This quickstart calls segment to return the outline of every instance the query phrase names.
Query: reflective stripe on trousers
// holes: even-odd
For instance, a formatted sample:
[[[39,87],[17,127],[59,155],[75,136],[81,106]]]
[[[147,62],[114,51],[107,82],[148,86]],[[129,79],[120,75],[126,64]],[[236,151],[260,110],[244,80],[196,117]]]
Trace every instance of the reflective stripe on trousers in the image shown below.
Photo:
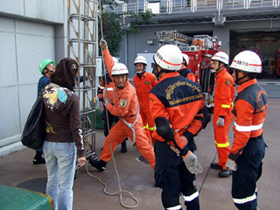
[[[242,204],[253,201],[253,200],[257,199],[256,192],[257,194],[257,188],[255,192],[252,196],[245,197],[247,198],[243,198],[237,199],[239,198],[233,198],[234,203],[238,204]]]
[[[183,196],[185,201],[190,202],[197,198],[198,196],[199,198],[199,193],[197,190],[196,192],[189,196]]]
[[[182,210],[182,209],[181,205],[177,205],[177,206],[167,208],[166,210]]]

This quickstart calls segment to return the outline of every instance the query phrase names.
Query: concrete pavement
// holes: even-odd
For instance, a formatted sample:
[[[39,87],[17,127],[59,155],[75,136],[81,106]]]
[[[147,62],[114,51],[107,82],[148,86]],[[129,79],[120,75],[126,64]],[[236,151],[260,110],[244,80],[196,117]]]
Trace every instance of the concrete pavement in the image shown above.
[[[218,170],[214,170],[209,168],[210,163],[217,158],[213,137],[213,127],[211,122],[196,138],[198,149],[196,153],[204,170],[203,173],[198,175],[196,182],[197,187],[200,192],[200,204],[202,210],[234,210],[235,208],[231,196],[231,178],[218,178]],[[280,109],[280,98],[269,98],[269,105],[266,122],[264,126],[264,139],[268,146],[264,160],[263,174],[258,183],[258,210],[275,210],[279,209],[280,203],[279,195],[280,191],[280,178],[279,174],[280,170],[280,157],[279,153],[280,149],[279,139]],[[130,191],[138,200],[139,204],[135,209],[142,210],[159,210],[163,209],[161,202],[161,189],[154,187],[153,171],[149,165],[134,160],[141,154],[128,142],[128,153],[121,154],[119,145],[115,152],[115,158],[122,189]],[[46,170],[45,165],[32,165],[32,159],[34,155],[34,151],[30,149],[26,149],[0,158],[0,184],[11,186],[19,186],[25,188],[44,192],[46,180]],[[86,166],[78,170],[74,185],[74,209],[105,210],[112,209],[119,210],[126,209],[121,206],[119,196],[108,196],[103,193],[103,186],[95,179],[89,176],[86,171]],[[106,169],[103,173],[97,172],[92,166],[88,166],[89,172],[98,177],[107,184],[109,193],[118,191],[118,183],[113,161],[109,161]],[[96,150],[99,156],[104,141],[103,132],[100,130],[97,131],[97,148]],[[134,201],[125,194],[123,200],[126,205],[135,205]],[[229,135],[231,143],[233,140],[233,133],[231,128]]]

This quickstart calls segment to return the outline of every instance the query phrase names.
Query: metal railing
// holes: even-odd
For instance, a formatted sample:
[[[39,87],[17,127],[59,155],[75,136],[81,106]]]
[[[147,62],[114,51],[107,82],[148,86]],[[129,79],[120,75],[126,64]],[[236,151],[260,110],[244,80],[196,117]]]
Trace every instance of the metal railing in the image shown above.
[[[139,1],[127,3],[120,4],[114,7],[113,11],[116,13],[128,12],[136,13],[140,12],[144,12],[149,9],[153,12],[156,11],[155,13],[160,15],[163,14],[169,14],[189,12],[208,11],[213,11],[221,9],[222,10],[233,10],[240,9],[259,8],[257,9],[266,8],[280,8],[280,0],[226,0],[222,1],[218,0],[171,0],[153,1],[149,1],[145,0],[141,2]],[[109,7],[106,8],[109,10]]]

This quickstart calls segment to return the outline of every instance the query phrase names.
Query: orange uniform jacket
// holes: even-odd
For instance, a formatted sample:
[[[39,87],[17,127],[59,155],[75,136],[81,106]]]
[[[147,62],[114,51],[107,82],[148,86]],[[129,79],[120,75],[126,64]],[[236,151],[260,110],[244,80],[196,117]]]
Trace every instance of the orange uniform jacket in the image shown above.
[[[141,79],[136,75],[134,76],[133,81],[136,88],[136,90],[137,96],[139,101],[140,109],[149,109],[149,93],[152,88],[157,84],[157,80],[154,74],[153,74],[149,72],[145,72],[141,77]]]
[[[215,77],[215,83],[214,104],[214,117],[225,116],[232,116],[231,112],[233,108],[234,94],[235,93],[233,77],[228,73],[226,69],[223,69],[222,71],[218,73]]]
[[[133,81],[136,88],[136,91],[140,108],[140,112],[143,122],[144,127],[146,131],[149,138],[151,134],[155,128],[155,124],[150,112],[149,99],[149,93],[152,88],[157,84],[157,80],[154,74],[147,72],[145,72],[141,77],[141,78],[137,75],[134,76]],[[154,143],[155,139],[154,141],[153,139],[153,145]]]
[[[182,64],[181,70],[179,71],[180,75],[194,82],[196,82],[196,77],[194,73],[188,68],[186,66]]]
[[[186,138],[182,134],[186,131],[191,132],[193,123],[200,125],[200,130],[202,127],[202,122],[194,120],[196,116],[199,112],[204,106],[204,102],[200,86],[198,84],[188,80],[182,77],[176,72],[172,72],[164,75],[156,86],[155,86],[150,93],[150,106],[152,115],[154,119],[159,117],[163,117],[167,119],[170,123],[174,131],[174,139],[179,148],[179,149],[183,151],[188,142]],[[153,137],[160,141],[166,141],[154,131]],[[176,87],[184,86],[185,89],[180,89],[179,92]]]
[[[230,159],[235,160],[241,154],[249,139],[261,136],[263,132],[263,124],[265,120],[268,105],[266,92],[257,84],[257,80],[253,79],[246,82],[241,85],[237,88],[238,94],[235,100],[234,110],[233,111],[235,118],[233,129],[235,136],[231,151],[229,157]]]

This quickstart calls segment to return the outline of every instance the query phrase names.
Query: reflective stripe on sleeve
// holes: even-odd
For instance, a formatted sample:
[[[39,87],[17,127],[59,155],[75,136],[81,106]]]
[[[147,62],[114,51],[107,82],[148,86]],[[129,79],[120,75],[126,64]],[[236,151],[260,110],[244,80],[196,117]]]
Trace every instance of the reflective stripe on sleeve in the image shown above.
[[[217,143],[216,139],[215,142],[215,143],[217,147],[222,147],[220,148],[225,147],[229,147],[230,146],[229,142],[225,143]]]
[[[258,125],[244,126],[238,125],[235,121],[234,124],[236,128],[236,130],[242,132],[246,132],[258,130],[262,128],[263,127],[263,123],[262,123]]]
[[[151,131],[155,130],[155,126],[153,127],[149,127],[150,132]]]
[[[113,91],[114,89],[110,87],[106,88],[101,86],[97,86],[102,90]]]
[[[183,196],[185,201],[190,202],[197,198],[199,195],[199,194],[197,190],[196,192],[189,196]]]

